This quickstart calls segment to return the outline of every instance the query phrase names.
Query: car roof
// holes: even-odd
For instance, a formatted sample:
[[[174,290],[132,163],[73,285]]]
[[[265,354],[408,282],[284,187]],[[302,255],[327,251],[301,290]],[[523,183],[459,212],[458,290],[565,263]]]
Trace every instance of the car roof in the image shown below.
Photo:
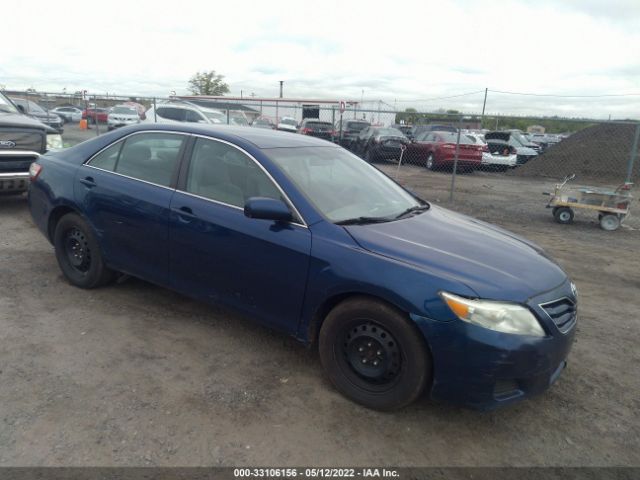
[[[260,149],[270,148],[297,147],[320,147],[335,146],[335,144],[311,136],[301,135],[293,135],[289,132],[284,132],[239,126],[207,124],[200,124],[175,122],[176,123],[142,123],[128,128],[128,132],[150,130],[171,131],[198,134],[226,140],[239,145],[249,143]]]

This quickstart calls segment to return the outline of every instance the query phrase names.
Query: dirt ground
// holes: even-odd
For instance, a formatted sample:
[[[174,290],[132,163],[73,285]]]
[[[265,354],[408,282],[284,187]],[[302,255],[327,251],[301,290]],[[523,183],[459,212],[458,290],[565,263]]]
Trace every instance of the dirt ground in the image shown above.
[[[495,223],[529,238],[546,248],[576,281],[580,294],[580,314],[577,337],[566,371],[546,394],[494,412],[483,413],[431,402],[427,397],[398,413],[376,413],[349,402],[335,391],[324,376],[316,353],[230,312],[216,309],[136,279],[90,292],[73,288],[62,278],[50,246],[32,224],[24,197],[0,197],[0,466],[256,465],[551,466],[640,466],[640,395],[639,354],[640,222],[632,216],[627,227],[611,234],[598,229],[595,217],[578,215],[574,226],[555,224],[540,192],[552,186],[549,182],[476,173],[457,177],[456,202],[449,207]],[[417,167],[403,167],[399,180],[428,199],[447,206],[449,175],[429,172]]]

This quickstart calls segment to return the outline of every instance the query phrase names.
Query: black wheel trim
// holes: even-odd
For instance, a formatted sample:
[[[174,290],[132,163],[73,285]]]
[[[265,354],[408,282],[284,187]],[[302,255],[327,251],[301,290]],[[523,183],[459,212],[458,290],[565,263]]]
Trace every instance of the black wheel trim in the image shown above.
[[[91,251],[85,234],[78,227],[74,227],[65,232],[63,243],[65,256],[70,267],[82,274],[86,274],[89,270],[91,266]]]
[[[372,393],[381,393],[389,390],[394,387],[400,378],[405,362],[404,356],[400,345],[390,332],[379,324],[368,319],[367,318],[355,319],[345,327],[334,345],[336,357],[343,371],[353,384]]]

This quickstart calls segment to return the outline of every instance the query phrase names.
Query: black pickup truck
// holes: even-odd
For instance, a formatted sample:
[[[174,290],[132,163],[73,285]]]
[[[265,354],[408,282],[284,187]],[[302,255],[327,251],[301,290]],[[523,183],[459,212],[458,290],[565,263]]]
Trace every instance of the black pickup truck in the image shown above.
[[[20,193],[27,190],[29,181],[29,165],[49,149],[62,148],[62,138],[56,130],[22,113],[7,97],[0,93],[0,193]]]

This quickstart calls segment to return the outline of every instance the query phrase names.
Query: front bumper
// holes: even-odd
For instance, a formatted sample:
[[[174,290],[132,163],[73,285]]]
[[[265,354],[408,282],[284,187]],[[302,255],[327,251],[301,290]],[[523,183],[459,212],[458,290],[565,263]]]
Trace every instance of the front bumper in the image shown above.
[[[7,192],[14,193],[18,193],[22,192],[27,191],[29,183],[29,172],[10,172],[6,173],[0,172],[0,193]]]
[[[561,298],[574,298],[568,281],[559,288],[534,298],[527,303],[547,332],[545,338],[501,333],[458,320],[445,322],[412,315],[429,344],[433,360],[433,381],[431,391],[432,398],[442,400],[483,410],[489,410],[521,400],[544,392],[556,381],[566,365],[566,360],[574,339],[576,328],[575,319],[563,334],[550,317],[546,316],[540,305]]]

